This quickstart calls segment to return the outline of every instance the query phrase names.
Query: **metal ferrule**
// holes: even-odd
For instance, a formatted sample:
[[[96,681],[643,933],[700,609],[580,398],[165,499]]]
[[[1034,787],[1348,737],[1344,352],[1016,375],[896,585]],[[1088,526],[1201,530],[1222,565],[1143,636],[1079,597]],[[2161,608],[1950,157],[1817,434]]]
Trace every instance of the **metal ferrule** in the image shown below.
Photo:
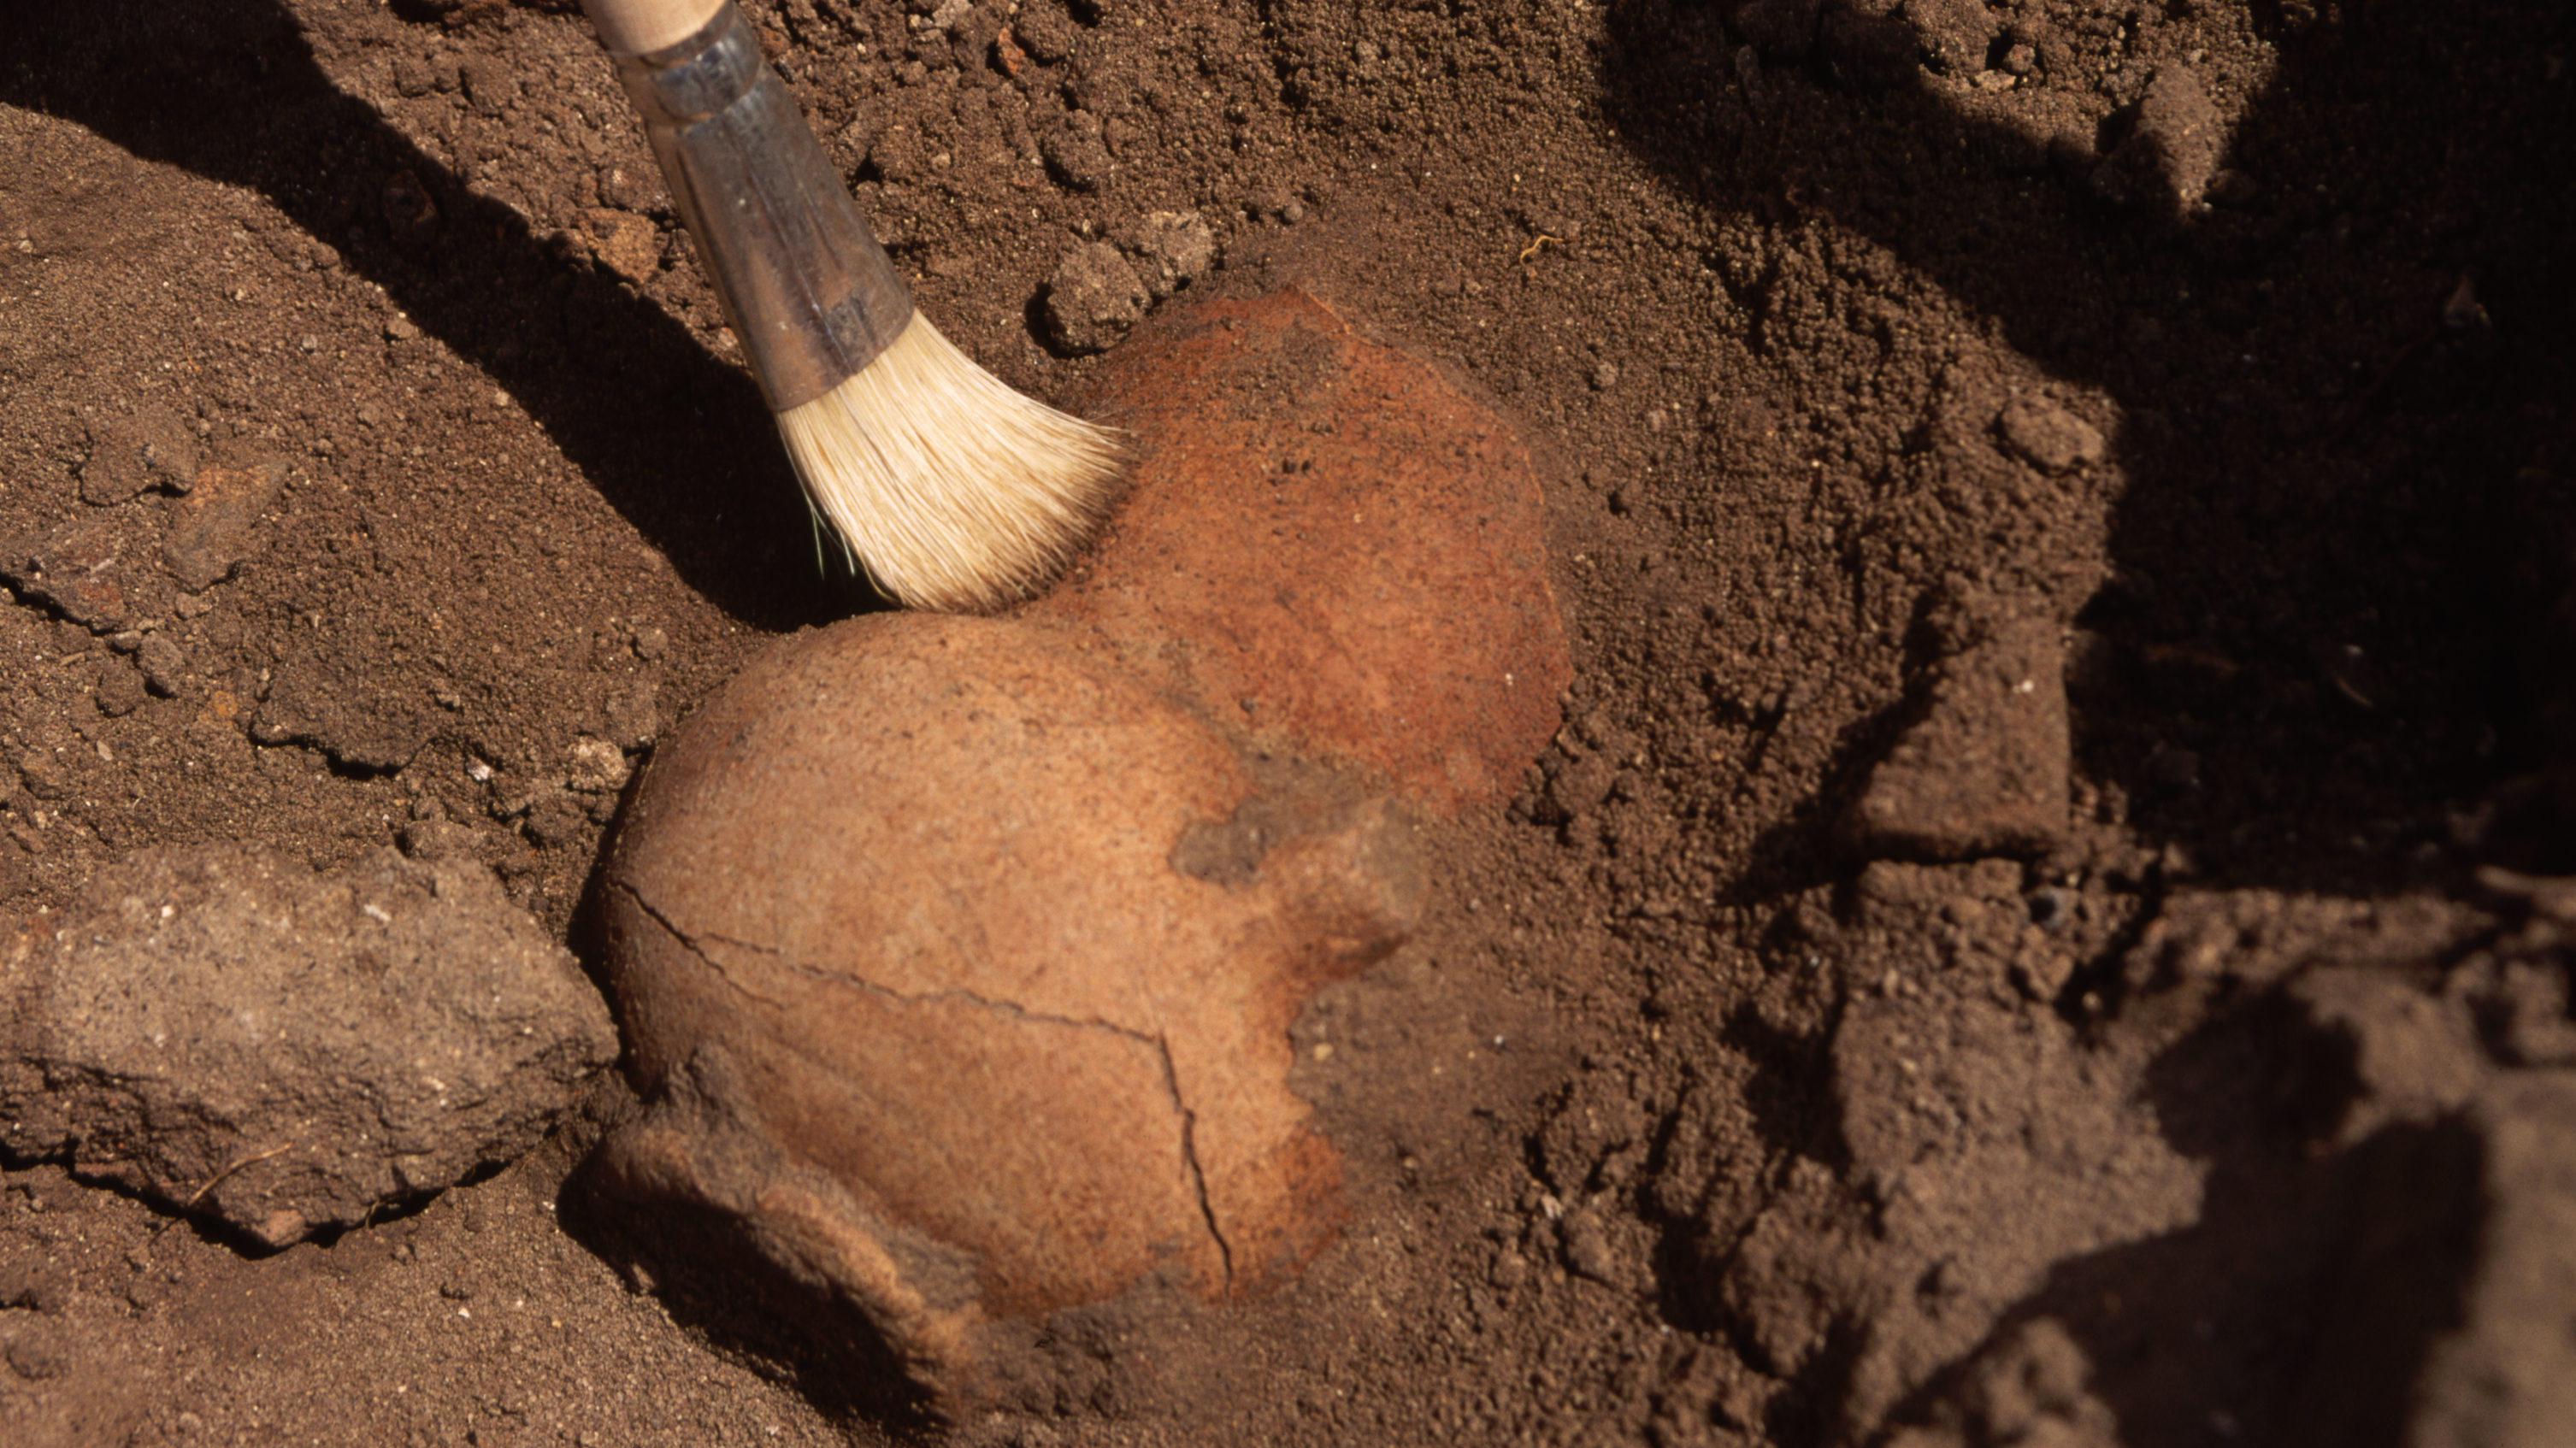
[[[695,36],[659,52],[615,58],[620,78],[641,114],[670,191],[774,412],[783,412],[823,395],[865,367],[898,337],[914,311],[909,293],[778,77],[763,59],[754,31],[729,0]]]

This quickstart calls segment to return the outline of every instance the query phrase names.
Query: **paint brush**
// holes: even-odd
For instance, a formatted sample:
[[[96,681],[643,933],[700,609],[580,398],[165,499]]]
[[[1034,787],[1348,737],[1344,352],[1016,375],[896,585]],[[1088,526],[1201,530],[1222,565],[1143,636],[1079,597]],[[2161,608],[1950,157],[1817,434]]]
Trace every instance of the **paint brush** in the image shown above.
[[[979,367],[916,311],[911,296],[731,0],[583,0],[588,13],[642,117],[672,197],[772,409],[809,501],[880,587],[905,606],[947,611],[993,610],[1042,589],[1088,537],[1117,495],[1124,457],[1119,434],[1028,399]]]

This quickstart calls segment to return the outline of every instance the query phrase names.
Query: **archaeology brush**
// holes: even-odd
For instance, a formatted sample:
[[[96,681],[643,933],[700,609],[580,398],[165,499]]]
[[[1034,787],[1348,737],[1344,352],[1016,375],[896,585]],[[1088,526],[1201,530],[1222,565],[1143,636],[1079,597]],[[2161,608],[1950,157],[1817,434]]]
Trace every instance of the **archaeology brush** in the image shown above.
[[[1048,583],[1113,502],[1122,460],[1118,434],[1035,403],[982,370],[915,310],[910,295],[731,0],[584,0],[589,14],[643,120],[672,195],[770,404],[809,499],[884,590],[906,605],[939,610],[992,610]]]

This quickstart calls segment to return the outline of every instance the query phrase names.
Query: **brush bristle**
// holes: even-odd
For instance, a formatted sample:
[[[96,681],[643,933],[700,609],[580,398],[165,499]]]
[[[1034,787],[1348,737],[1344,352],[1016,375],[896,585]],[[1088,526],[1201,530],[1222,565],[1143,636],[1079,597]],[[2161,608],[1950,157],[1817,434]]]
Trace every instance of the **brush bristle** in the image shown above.
[[[777,416],[784,441],[810,499],[883,590],[907,607],[982,613],[1030,596],[1054,579],[1116,499],[1126,453],[1119,433],[1038,404],[984,371],[916,312],[895,342],[863,369],[821,397]]]

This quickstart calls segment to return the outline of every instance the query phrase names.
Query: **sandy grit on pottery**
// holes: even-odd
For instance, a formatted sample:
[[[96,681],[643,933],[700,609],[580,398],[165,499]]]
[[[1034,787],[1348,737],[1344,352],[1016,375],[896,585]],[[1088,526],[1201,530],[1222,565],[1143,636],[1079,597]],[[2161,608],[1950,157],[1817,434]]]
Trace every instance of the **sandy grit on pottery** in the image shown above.
[[[603,878],[610,967],[645,1115],[610,1138],[599,1163],[612,1191],[695,1206],[789,1277],[855,1311],[917,1389],[945,1410],[1007,1397],[1044,1375],[1033,1324],[1150,1285],[1212,1302],[1276,1287],[1329,1242],[1342,1216],[1339,1160],[1289,1086],[1289,1023],[1315,990],[1380,958],[1407,938],[1423,895],[1406,816],[1491,798],[1547,738],[1566,667],[1537,547],[1538,489],[1509,432],[1400,355],[1368,344],[1316,302],[1295,297],[1204,308],[1136,355],[1177,367],[1167,391],[1199,394],[1209,427],[1171,417],[1146,436],[1129,520],[1060,599],[1011,619],[870,616],[781,641],[698,709],[649,766]],[[1352,424],[1312,474],[1302,528],[1207,529],[1201,555],[1162,516],[1204,515],[1243,491],[1278,509],[1276,436],[1320,416]],[[1309,391],[1246,428],[1236,407],[1293,359]],[[1371,701],[1412,732],[1402,751],[1371,748]],[[1375,477],[1382,520],[1328,526]],[[1284,623],[1273,573],[1301,578],[1312,602]],[[1412,447],[1456,433],[1483,446],[1442,446],[1426,466]],[[1212,579],[1254,579],[1230,613]],[[1455,559],[1432,564],[1444,527],[1460,540]],[[1387,528],[1425,541],[1379,547]]]

